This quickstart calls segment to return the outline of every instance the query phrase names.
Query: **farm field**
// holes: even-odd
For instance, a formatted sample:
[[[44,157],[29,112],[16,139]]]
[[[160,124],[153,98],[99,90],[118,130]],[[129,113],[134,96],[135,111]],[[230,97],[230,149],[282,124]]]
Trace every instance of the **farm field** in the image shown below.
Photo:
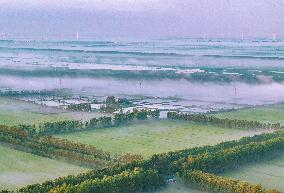
[[[184,121],[166,120],[153,120],[151,121],[145,121],[130,125],[110,128],[98,129],[90,131],[78,132],[73,133],[56,135],[58,137],[65,138],[74,141],[86,144],[90,144],[109,152],[116,154],[133,153],[149,156],[153,154],[193,147],[205,145],[212,145],[224,141],[238,139],[244,136],[249,136],[260,133],[264,131],[234,129],[224,128],[219,128],[214,126],[200,125]]]
[[[225,176],[246,181],[251,183],[258,184],[262,184],[265,188],[272,189],[276,189],[284,192],[284,153],[283,151],[281,154],[274,159],[255,164],[256,165],[251,165],[245,166],[233,171],[227,172],[223,175]]]
[[[47,107],[32,103],[9,98],[4,98],[0,97],[0,124],[12,126],[20,124],[38,124],[47,121],[52,122],[66,120],[71,119],[84,120],[82,121],[88,120],[92,118],[101,116],[106,114],[93,112],[89,113],[90,112],[77,112],[67,111],[55,108]]]
[[[12,149],[6,146],[0,145],[0,190],[6,189],[13,190],[26,185],[41,182],[61,176],[65,176],[71,174],[77,174],[82,172],[87,171],[87,169],[69,164],[61,161],[58,161],[42,157],[32,154]]]
[[[282,124],[283,126],[284,122],[284,104],[274,104],[276,105],[271,105],[262,107],[250,108],[241,109],[233,111],[227,112],[217,113],[213,115],[216,116],[220,118],[242,119],[257,121],[266,122],[278,122]]]

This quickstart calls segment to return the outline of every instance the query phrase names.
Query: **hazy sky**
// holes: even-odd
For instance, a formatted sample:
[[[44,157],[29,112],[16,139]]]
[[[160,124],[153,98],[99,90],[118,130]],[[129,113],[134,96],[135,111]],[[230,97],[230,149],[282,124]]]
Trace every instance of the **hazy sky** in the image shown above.
[[[52,37],[57,38],[66,37],[71,38],[76,36],[77,30],[82,38],[109,37],[153,37],[178,36],[201,37],[205,36],[210,37],[240,37],[242,33],[248,37],[272,37],[273,32],[278,37],[284,37],[284,0],[0,0],[0,31],[3,37],[5,32],[6,36],[31,37]]]

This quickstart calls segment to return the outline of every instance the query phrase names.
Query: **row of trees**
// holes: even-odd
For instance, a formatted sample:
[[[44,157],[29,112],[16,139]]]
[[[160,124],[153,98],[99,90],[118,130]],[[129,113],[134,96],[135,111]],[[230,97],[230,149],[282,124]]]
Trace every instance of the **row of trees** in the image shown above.
[[[76,120],[67,120],[55,122],[43,122],[45,123],[39,125],[39,135],[53,134],[66,133],[70,132],[87,130],[101,128],[105,128],[110,127],[117,126],[129,123],[136,120],[144,120],[150,118],[159,118],[160,113],[159,110],[152,110],[144,109],[140,110],[134,109],[133,112],[121,113],[115,114],[114,117],[110,117],[104,116],[97,118],[93,118],[88,121],[84,122]]]
[[[100,109],[102,112],[111,113],[112,113],[121,109],[119,101],[113,96],[108,96],[105,102],[105,104],[100,107]]]
[[[280,129],[284,128],[279,124],[281,123],[264,123],[256,121],[242,120],[236,119],[220,118],[212,116],[208,116],[203,114],[190,114],[174,112],[168,112],[167,117],[170,119],[177,119],[190,121],[207,124],[210,124],[222,127],[233,128],[245,128],[256,129],[258,128],[267,129],[271,128],[276,129]]]
[[[42,156],[52,158],[56,158],[65,159],[73,162],[79,165],[85,165],[94,168],[102,168],[108,166],[114,165],[115,161],[119,160],[119,157],[111,157],[109,153],[96,148],[94,146],[77,143],[72,142],[65,139],[61,139],[53,137],[48,136],[38,137],[40,136],[29,137],[28,132],[17,127],[0,126],[0,138],[1,142],[8,143],[12,145],[16,148]],[[131,159],[130,155],[128,159]]]
[[[158,172],[154,170],[144,170],[140,168],[136,168],[133,170],[127,170],[115,175],[111,176],[105,176],[101,179],[93,179],[87,180],[75,186],[66,185],[54,188],[49,191],[49,193],[95,193],[129,193],[142,192],[154,190],[161,186],[165,184],[165,182],[162,176],[158,174]]]
[[[239,140],[236,140],[223,142],[213,146],[208,146],[196,147],[177,151],[154,155],[151,157],[145,165],[154,165],[154,168],[160,172],[161,173],[168,175],[173,174],[179,171],[182,166],[182,164],[187,162],[188,158],[188,157],[192,157],[204,154],[211,154],[213,155],[218,152],[239,146],[246,145],[253,143],[263,142],[277,138],[284,137],[284,132],[283,130],[279,130],[272,133],[268,133],[257,135],[250,137],[244,137]]]
[[[80,154],[83,154],[93,156],[97,158],[109,161],[111,161],[114,159],[113,158],[110,153],[97,148],[91,145],[88,145],[71,141],[66,139],[63,139],[51,136],[44,136],[36,139],[38,142],[39,143],[46,147],[57,149],[61,149],[69,151],[76,152]]]
[[[22,147],[24,147],[26,151],[30,152],[34,154],[50,158],[54,158],[67,160],[75,164],[89,167],[93,168],[98,169],[111,166],[114,165],[114,161],[101,158],[103,156],[98,156],[95,154],[86,153],[75,150],[71,148],[70,149],[58,147],[55,146],[51,143],[46,143],[51,141],[45,141],[43,142],[41,138],[34,138],[31,140],[29,140],[22,144]]]
[[[39,132],[37,132],[41,135],[52,134],[61,133],[65,133],[80,130],[83,126],[84,125],[82,121],[76,120],[63,120],[65,121],[49,122],[45,122],[41,124],[39,124]]]
[[[97,148],[91,145],[87,145],[70,141],[66,139],[62,139],[50,136],[34,136],[30,137],[28,131],[22,129],[17,127],[11,127],[0,125],[0,141],[13,145],[16,149],[20,149],[26,151],[42,156],[51,158],[55,158],[64,159],[72,162],[79,165],[83,165],[88,166],[94,168],[101,168],[114,165],[116,163],[128,163],[134,160],[142,160],[143,157],[135,154],[115,155],[111,155],[110,153]]]
[[[92,110],[91,105],[90,103],[82,103],[78,104],[71,104],[67,106],[67,110],[76,111],[81,111],[90,112]]]
[[[106,128],[111,127],[115,124],[113,124],[113,119],[114,118],[110,117],[103,116],[98,118],[93,118],[88,121],[85,122],[85,129],[89,129]]]
[[[266,190],[260,185],[254,185],[243,181],[226,178],[221,176],[217,176],[213,174],[203,172],[199,170],[186,170],[178,174],[183,179],[183,181],[195,188],[199,189],[213,193],[280,193],[279,191],[275,190]]]
[[[109,176],[118,174],[126,170],[132,170],[136,167],[144,168],[142,169],[146,170],[150,170],[152,169],[157,170],[158,173],[165,176],[170,174],[174,174],[190,168],[190,165],[188,161],[188,157],[203,157],[208,154],[212,155],[216,155],[220,156],[222,154],[216,154],[219,152],[229,152],[236,147],[245,146],[247,147],[248,144],[254,144],[251,149],[247,149],[249,154],[244,154],[243,159],[246,159],[246,156],[255,155],[255,157],[252,156],[253,160],[258,156],[262,157],[262,147],[266,151],[279,149],[278,148],[277,144],[284,142],[283,141],[272,140],[277,139],[279,140],[282,135],[282,140],[283,140],[284,133],[282,130],[269,134],[264,134],[252,137],[246,137],[238,141],[225,142],[214,146],[210,146],[198,147],[185,150],[160,154],[155,155],[150,158],[146,160],[134,161],[130,163],[122,165],[120,164],[113,167],[107,168],[100,170],[93,170],[89,172],[75,176],[71,175],[66,177],[62,177],[51,181],[47,181],[41,184],[30,185],[26,187],[21,189],[20,192],[38,192],[43,193],[47,192],[53,188],[62,186],[65,184],[69,186],[75,186],[87,180],[98,179],[102,179],[105,175]],[[203,166],[206,168],[206,162],[201,159],[200,163],[195,162],[195,166],[198,168],[191,168],[194,169],[198,169]],[[221,160],[218,161],[217,165],[221,163]],[[213,156],[209,158],[215,159]],[[260,147],[257,146],[261,143]],[[211,162],[207,162],[207,163],[211,164]],[[215,168],[215,166],[209,165]]]
[[[29,134],[28,132],[17,127],[11,127],[3,125],[0,125],[0,137],[1,141],[17,144],[20,144],[25,141],[29,138]]]
[[[5,69],[5,74],[19,74],[23,76],[27,76],[46,77],[46,76],[53,77],[61,77],[65,76],[72,77],[84,76],[97,78],[100,77],[113,77],[125,79],[132,79],[141,81],[145,79],[149,80],[172,79],[184,79],[189,81],[208,82],[232,82],[239,81],[251,83],[258,83],[262,81],[258,79],[258,74],[263,75],[267,75],[272,76],[274,80],[279,81],[284,80],[282,73],[272,73],[264,70],[260,73],[253,72],[253,73],[246,70],[232,70],[229,72],[238,73],[240,74],[224,74],[223,72],[224,68],[200,68],[206,72],[184,73],[178,73],[174,70],[166,70],[152,71],[148,70],[134,71],[112,70],[85,70],[57,68],[59,69],[55,70],[36,69],[32,71],[24,71],[21,69]],[[215,73],[209,73],[213,71]]]
[[[235,168],[247,163],[254,162],[270,157],[274,153],[284,149],[284,137],[280,138],[276,138],[265,141],[259,142],[254,142],[244,145],[242,145],[222,150],[218,152],[212,153],[206,153],[195,156],[189,156],[186,162],[182,164],[182,168],[180,170],[186,169],[187,170],[195,170],[195,169],[216,174],[217,173],[221,173],[227,170]]]
[[[20,91],[14,90],[0,91],[0,96],[16,97],[17,96],[29,96],[33,95],[48,96],[57,96],[65,94],[65,95],[67,94],[67,90],[57,89],[47,90],[43,89],[45,90],[18,90]]]
[[[136,109],[133,109],[133,112],[121,113],[115,114],[113,121],[114,125],[121,125],[126,124],[135,120],[144,120],[148,118],[150,118],[154,119],[159,118],[160,115],[160,111],[158,110],[152,110],[144,109],[140,110]]]

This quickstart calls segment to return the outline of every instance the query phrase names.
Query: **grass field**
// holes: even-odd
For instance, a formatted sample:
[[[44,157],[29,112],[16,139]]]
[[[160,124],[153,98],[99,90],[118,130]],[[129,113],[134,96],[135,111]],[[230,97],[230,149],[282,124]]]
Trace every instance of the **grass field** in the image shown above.
[[[87,169],[69,164],[63,162],[37,156],[33,154],[27,153],[9,148],[2,145],[0,145],[0,190],[5,189],[15,189],[33,183],[42,182],[46,180],[55,178],[60,176],[64,176],[70,174],[76,174],[82,172],[87,171]]]
[[[8,125],[12,126],[20,124],[38,124],[42,122],[49,121],[58,121],[70,119],[85,120],[83,121],[96,117],[101,116],[106,114],[91,112],[92,113],[86,112],[76,112],[66,111],[54,108],[42,106],[40,105],[14,99],[6,98],[0,98],[0,124]]]
[[[221,128],[210,126],[199,125],[184,121],[164,120],[159,120],[155,121],[147,121],[135,124],[125,126],[110,128],[100,129],[88,131],[57,135],[57,137],[65,138],[70,140],[93,145],[104,150],[117,154],[130,153],[135,153],[147,156],[158,153],[205,145],[206,144],[210,144],[212,145],[223,141],[237,139],[241,137],[259,133],[262,131],[243,130],[237,129]]]
[[[240,169],[228,172],[224,174],[224,176],[233,177],[231,178],[239,179],[250,182],[251,183],[257,184],[261,184],[266,188],[272,189],[276,189],[282,191],[284,191],[284,152],[281,153],[281,154],[274,159],[256,164],[254,165],[250,165],[242,167]]]
[[[219,113],[213,115],[216,115],[218,117],[223,118],[242,119],[259,121],[266,122],[278,122],[284,125],[284,104],[274,104],[276,105],[271,105],[263,107],[250,108],[242,109],[234,111]]]

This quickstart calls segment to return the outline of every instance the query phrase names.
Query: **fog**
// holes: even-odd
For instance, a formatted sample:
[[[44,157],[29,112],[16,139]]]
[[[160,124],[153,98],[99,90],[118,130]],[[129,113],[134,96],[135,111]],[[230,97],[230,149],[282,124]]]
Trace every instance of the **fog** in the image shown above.
[[[268,104],[280,102],[284,100],[284,85],[276,83],[256,85],[241,83],[222,84],[210,83],[194,83],[183,80],[146,80],[142,81],[132,80],[124,80],[108,78],[92,79],[94,78],[36,78],[32,77],[26,78],[11,76],[0,76],[0,89],[9,88],[23,90],[48,89],[60,88],[60,79],[61,81],[61,88],[68,88],[80,93],[97,96],[107,96],[111,95],[120,96],[135,96],[140,95],[145,96],[166,98],[169,97],[177,97],[189,101],[193,101],[208,102],[213,104],[218,103],[226,104],[255,105]]]

